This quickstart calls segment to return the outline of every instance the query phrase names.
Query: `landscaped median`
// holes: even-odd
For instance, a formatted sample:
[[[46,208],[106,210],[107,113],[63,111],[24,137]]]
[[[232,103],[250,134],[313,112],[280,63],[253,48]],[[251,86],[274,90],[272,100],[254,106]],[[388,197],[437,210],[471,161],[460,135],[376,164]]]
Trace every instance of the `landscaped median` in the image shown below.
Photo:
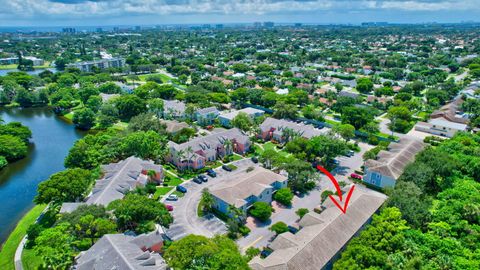
[[[3,245],[0,254],[0,269],[5,270],[11,270],[15,269],[14,264],[14,258],[16,250],[25,235],[28,228],[31,224],[35,223],[36,220],[40,215],[44,209],[45,209],[46,205],[36,205],[20,220],[14,230]]]

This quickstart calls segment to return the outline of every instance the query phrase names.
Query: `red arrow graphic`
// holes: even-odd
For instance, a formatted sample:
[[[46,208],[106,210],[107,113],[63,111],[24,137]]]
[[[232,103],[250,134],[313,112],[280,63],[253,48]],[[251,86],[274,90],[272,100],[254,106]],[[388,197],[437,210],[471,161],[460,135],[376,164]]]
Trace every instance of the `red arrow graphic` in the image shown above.
[[[334,177],[331,173],[321,166],[317,165],[316,169],[324,173],[332,182],[335,187],[336,190],[339,198],[339,201],[342,202],[342,192],[337,180]],[[336,198],[331,195],[329,195],[329,197],[336,206],[345,214],[348,206],[348,203],[355,187],[355,185],[352,185],[352,186],[348,192],[343,208],[340,204],[336,199]]]

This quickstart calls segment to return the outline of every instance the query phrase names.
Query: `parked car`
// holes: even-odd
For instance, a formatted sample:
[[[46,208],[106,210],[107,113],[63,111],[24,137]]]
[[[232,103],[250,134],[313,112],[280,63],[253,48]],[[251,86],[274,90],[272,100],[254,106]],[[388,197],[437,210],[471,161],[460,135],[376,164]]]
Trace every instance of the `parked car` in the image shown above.
[[[208,175],[211,177],[216,177],[217,176],[216,172],[212,169],[208,169],[206,172],[207,172],[207,176]]]
[[[174,194],[170,194],[166,199],[166,200],[171,201],[176,201],[178,200],[178,196]]]
[[[349,157],[350,157],[354,156],[355,152],[352,150],[348,150],[350,151],[347,151],[345,155]]]
[[[199,177],[195,177],[191,180],[194,182],[198,184],[202,184],[203,183],[201,179]]]
[[[171,205],[165,204],[166,209],[169,211],[173,211],[173,206]]]
[[[362,180],[362,176],[355,173],[353,173],[349,176],[355,179]]]
[[[208,182],[208,178],[204,175],[199,175],[198,178],[203,182]]]
[[[226,171],[230,172],[233,170],[227,165],[223,165],[222,168],[223,169]]]
[[[299,229],[293,226],[290,226],[289,224],[288,228],[289,232],[293,233],[291,234],[296,234],[299,230]]]
[[[268,257],[273,251],[269,249],[265,249],[261,251],[260,256],[263,258]]]
[[[258,163],[259,161],[257,157],[252,157],[251,160],[253,163]]]
[[[335,159],[332,159],[331,162],[332,164],[339,165],[339,161]]]
[[[176,190],[182,193],[186,193],[187,191],[188,190],[184,187],[179,185],[176,187]]]

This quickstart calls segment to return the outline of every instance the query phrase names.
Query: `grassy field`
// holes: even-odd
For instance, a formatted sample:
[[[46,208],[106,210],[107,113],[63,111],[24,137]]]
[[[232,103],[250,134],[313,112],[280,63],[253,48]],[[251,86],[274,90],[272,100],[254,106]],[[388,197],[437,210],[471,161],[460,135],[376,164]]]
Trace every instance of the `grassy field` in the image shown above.
[[[17,68],[18,64],[11,64],[9,65],[0,65],[0,70],[4,70],[15,69]]]
[[[22,259],[23,269],[26,270],[35,270],[39,269],[42,265],[43,264],[42,259],[35,255],[35,252],[31,249],[24,249],[23,253],[22,254]]]
[[[140,75],[138,76],[141,81],[146,81],[147,78],[153,75],[154,76],[159,76],[162,80],[165,83],[174,79],[162,73],[154,73],[152,74],[148,74]]]
[[[157,189],[155,193],[154,194],[153,198],[156,200],[160,197],[165,195],[166,194],[171,190],[174,188],[172,187],[157,187]]]
[[[23,237],[24,237],[29,226],[35,222],[42,212],[45,209],[46,205],[36,205],[21,219],[14,230],[4,244],[0,253],[0,269],[5,270],[14,270],[14,258],[15,252],[17,248]]]

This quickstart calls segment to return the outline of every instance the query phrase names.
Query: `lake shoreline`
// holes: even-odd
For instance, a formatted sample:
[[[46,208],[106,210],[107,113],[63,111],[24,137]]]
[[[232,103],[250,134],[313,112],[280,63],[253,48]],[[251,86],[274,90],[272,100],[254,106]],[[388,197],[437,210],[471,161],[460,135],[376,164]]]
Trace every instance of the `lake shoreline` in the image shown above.
[[[29,127],[32,131],[32,136],[29,146],[29,152],[25,158],[8,164],[7,166],[0,171],[0,243],[4,243],[18,225],[23,216],[30,211],[35,205],[33,201],[39,183],[47,179],[52,174],[64,169],[64,158],[68,153],[69,150],[78,139],[83,137],[86,133],[75,129],[71,122],[64,118],[53,113],[50,107],[46,106],[40,107],[24,108],[12,107],[0,107],[0,114],[6,123],[11,122],[20,122]]]

